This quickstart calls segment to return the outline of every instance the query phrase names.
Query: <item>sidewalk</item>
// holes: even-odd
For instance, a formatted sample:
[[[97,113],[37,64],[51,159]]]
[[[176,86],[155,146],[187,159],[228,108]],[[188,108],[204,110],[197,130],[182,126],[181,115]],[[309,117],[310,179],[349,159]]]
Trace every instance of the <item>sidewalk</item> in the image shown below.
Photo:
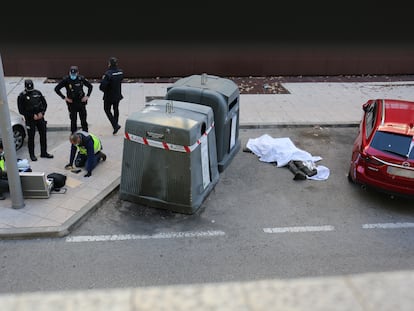
[[[85,311],[94,310],[238,310],[394,310],[413,310],[414,298],[410,291],[413,284],[414,275],[410,270],[391,273],[366,274],[323,278],[285,280],[272,280],[256,282],[184,285],[178,286],[46,293],[42,292],[0,295],[3,310],[32,310],[34,305],[45,311],[81,309]],[[10,198],[0,202],[0,239],[12,239],[46,237],[61,237],[70,233],[72,228],[99,206],[101,200],[119,186],[121,172],[124,124],[130,114],[143,108],[148,97],[164,97],[169,83],[124,83],[123,88],[124,97],[120,106],[120,123],[122,127],[117,135],[112,135],[112,129],[103,111],[102,95],[97,84],[93,84],[94,88],[88,104],[88,119],[91,131],[102,138],[105,152],[108,156],[105,165],[98,165],[90,178],[84,178],[82,174],[70,174],[62,168],[68,161],[68,142],[64,141],[57,145],[49,147],[48,151],[54,154],[54,159],[41,159],[31,163],[33,171],[60,172],[68,175],[66,194],[54,194],[48,199],[26,199],[24,208],[12,209]],[[325,126],[357,126],[362,114],[361,105],[370,98],[397,98],[414,100],[414,81],[398,82],[346,83],[307,82],[282,84],[291,94],[260,95],[240,94],[240,128],[314,125]],[[32,78],[36,88],[43,92],[48,101],[47,117],[49,130],[69,129],[69,121],[65,103],[54,92],[54,83],[43,83],[46,78]],[[5,77],[9,108],[17,112],[16,99],[23,87],[24,77]]]
[[[152,287],[79,290],[72,291],[42,292],[0,295],[2,311],[31,311],[36,310],[51,311],[167,311],[279,311],[413,311],[414,301],[411,289],[414,281],[414,273],[405,271],[397,272],[371,273],[355,275],[332,277],[303,278],[284,280],[267,280],[244,282],[233,282]]]
[[[91,132],[101,137],[107,158],[105,165],[98,165],[90,178],[84,178],[82,174],[69,173],[63,169],[68,159],[68,142],[64,141],[60,145],[49,146],[48,150],[56,156],[52,159],[41,159],[31,163],[33,171],[56,172],[67,174],[67,194],[54,194],[48,199],[25,199],[25,207],[14,210],[10,198],[0,202],[0,238],[27,238],[44,236],[55,237],[67,235],[75,224],[97,207],[102,199],[119,186],[122,161],[123,135],[123,126],[115,137],[103,110],[102,93],[95,82],[88,106],[88,120]],[[316,83],[286,83],[282,84],[291,94],[240,94],[240,129],[245,128],[312,125],[329,126],[335,125],[357,126],[362,113],[361,106],[369,98],[391,98],[414,99],[414,82],[403,82],[335,83],[320,82]],[[44,83],[47,78],[19,77],[5,77],[9,109],[17,111],[17,96],[24,88],[24,78],[33,78],[35,87],[43,93],[48,101],[47,119],[49,131],[69,129],[69,120],[66,105],[54,92],[55,83]],[[120,125],[124,125],[126,120],[131,113],[142,109],[148,99],[165,96],[170,83],[123,83],[124,98],[120,105]]]

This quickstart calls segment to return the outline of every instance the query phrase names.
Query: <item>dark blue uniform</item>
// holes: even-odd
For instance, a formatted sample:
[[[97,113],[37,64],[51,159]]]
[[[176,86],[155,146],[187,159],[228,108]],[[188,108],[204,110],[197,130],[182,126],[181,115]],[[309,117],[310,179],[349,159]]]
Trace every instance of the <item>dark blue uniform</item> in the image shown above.
[[[37,127],[39,133],[40,139],[41,157],[52,157],[47,152],[47,138],[46,133],[47,129],[46,122],[44,118],[45,113],[47,109],[47,103],[43,94],[39,91],[33,88],[33,83],[30,79],[29,82],[31,85],[30,89],[26,89],[18,95],[17,102],[19,113],[24,116],[28,135],[28,148],[30,157],[33,161],[37,161],[34,150],[35,148],[34,143],[35,131]]]
[[[71,132],[73,133],[77,131],[77,115],[79,114],[80,121],[81,125],[83,131],[88,131],[87,115],[86,104],[87,106],[87,101],[82,102],[82,98],[85,96],[89,97],[92,91],[93,87],[91,83],[82,75],[77,75],[75,79],[71,79],[70,76],[65,76],[56,86],[54,90],[62,99],[68,98],[72,100],[72,103],[66,102],[70,117],[71,125]],[[62,87],[66,89],[66,96],[61,92]],[[87,89],[87,93],[85,94],[84,87],[88,88]]]
[[[121,88],[124,75],[123,70],[117,67],[117,63],[116,59],[112,58],[109,61],[108,69],[103,76],[99,88],[103,93],[104,109],[105,113],[113,128],[114,129],[113,134],[116,134],[120,127],[119,123],[119,104],[123,97]],[[111,109],[114,109],[112,114]]]

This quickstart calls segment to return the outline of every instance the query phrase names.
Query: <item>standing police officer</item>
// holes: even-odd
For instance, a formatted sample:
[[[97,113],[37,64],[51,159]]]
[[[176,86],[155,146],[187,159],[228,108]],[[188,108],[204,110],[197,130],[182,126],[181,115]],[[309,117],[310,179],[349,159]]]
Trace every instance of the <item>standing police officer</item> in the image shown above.
[[[79,70],[77,66],[71,66],[69,71],[69,75],[65,76],[56,86],[54,90],[61,98],[65,100],[69,113],[71,124],[71,133],[75,133],[77,130],[77,115],[79,114],[80,121],[81,125],[83,131],[88,131],[87,114],[86,105],[92,91],[93,87],[91,83],[83,76],[79,74]],[[66,96],[61,92],[62,87],[66,89]],[[88,88],[87,89],[87,93],[85,95],[84,87]]]
[[[113,134],[115,135],[121,127],[118,122],[119,118],[119,103],[123,98],[121,90],[121,83],[124,77],[123,69],[118,68],[118,61],[116,57],[110,57],[108,61],[108,68],[102,78],[99,88],[103,93],[104,109],[105,113],[111,124],[113,128]],[[112,114],[111,109],[114,109]]]
[[[28,134],[28,148],[30,157],[32,161],[38,161],[34,151],[35,147],[34,144],[35,130],[38,130],[40,138],[41,158],[53,158],[53,156],[47,152],[47,139],[46,135],[47,127],[44,117],[47,107],[47,103],[42,93],[38,90],[34,89],[34,85],[32,79],[26,79],[24,82],[25,90],[18,95],[17,101],[19,113],[24,116]]]

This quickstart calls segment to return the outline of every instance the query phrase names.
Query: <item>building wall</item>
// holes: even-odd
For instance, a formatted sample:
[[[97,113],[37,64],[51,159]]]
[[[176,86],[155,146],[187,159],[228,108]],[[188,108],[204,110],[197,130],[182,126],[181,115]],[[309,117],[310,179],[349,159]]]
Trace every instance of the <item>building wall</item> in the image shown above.
[[[52,78],[60,78],[66,74],[70,65],[78,65],[81,73],[89,78],[100,78],[107,66],[107,59],[111,56],[118,56],[120,65],[128,78],[162,77],[178,77],[205,72],[211,74],[222,76],[246,76],[345,75],[389,75],[412,74],[414,70],[414,45],[408,45],[400,44],[383,46],[379,45],[348,45],[334,44],[314,45],[286,44],[282,45],[248,44],[227,45],[222,43],[205,45],[199,44],[166,45],[160,44],[148,44],[144,45],[115,43],[116,44],[98,44],[94,45],[80,44],[75,46],[61,45],[32,45],[12,44],[2,47],[1,54],[5,76],[38,76]]]

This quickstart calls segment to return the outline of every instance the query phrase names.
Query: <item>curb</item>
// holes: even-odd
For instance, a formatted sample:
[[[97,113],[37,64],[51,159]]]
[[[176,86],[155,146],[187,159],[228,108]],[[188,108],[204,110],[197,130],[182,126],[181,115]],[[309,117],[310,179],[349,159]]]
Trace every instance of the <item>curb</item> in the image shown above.
[[[358,127],[361,121],[350,121],[348,122],[340,122],[336,123],[330,122],[324,123],[326,122],[313,123],[315,122],[302,122],[294,123],[296,122],[280,123],[269,123],[265,124],[249,123],[239,123],[239,129],[255,129],[276,128],[299,127]],[[48,125],[48,131],[70,131],[70,126],[52,125]]]
[[[331,123],[333,122],[325,123],[324,122],[318,123],[308,122],[290,123],[275,123],[261,124],[257,124],[249,123],[239,124],[239,129],[257,129],[276,128],[299,127],[358,127],[360,123],[360,121],[353,121],[343,123],[345,122]]]
[[[59,238],[67,235],[76,228],[94,212],[97,208],[101,206],[105,198],[107,197],[119,188],[120,182],[120,177],[114,181],[104,190],[70,218],[66,222],[59,226],[39,228],[30,227],[28,228],[22,228],[0,229],[0,240],[34,239],[37,238]]]

